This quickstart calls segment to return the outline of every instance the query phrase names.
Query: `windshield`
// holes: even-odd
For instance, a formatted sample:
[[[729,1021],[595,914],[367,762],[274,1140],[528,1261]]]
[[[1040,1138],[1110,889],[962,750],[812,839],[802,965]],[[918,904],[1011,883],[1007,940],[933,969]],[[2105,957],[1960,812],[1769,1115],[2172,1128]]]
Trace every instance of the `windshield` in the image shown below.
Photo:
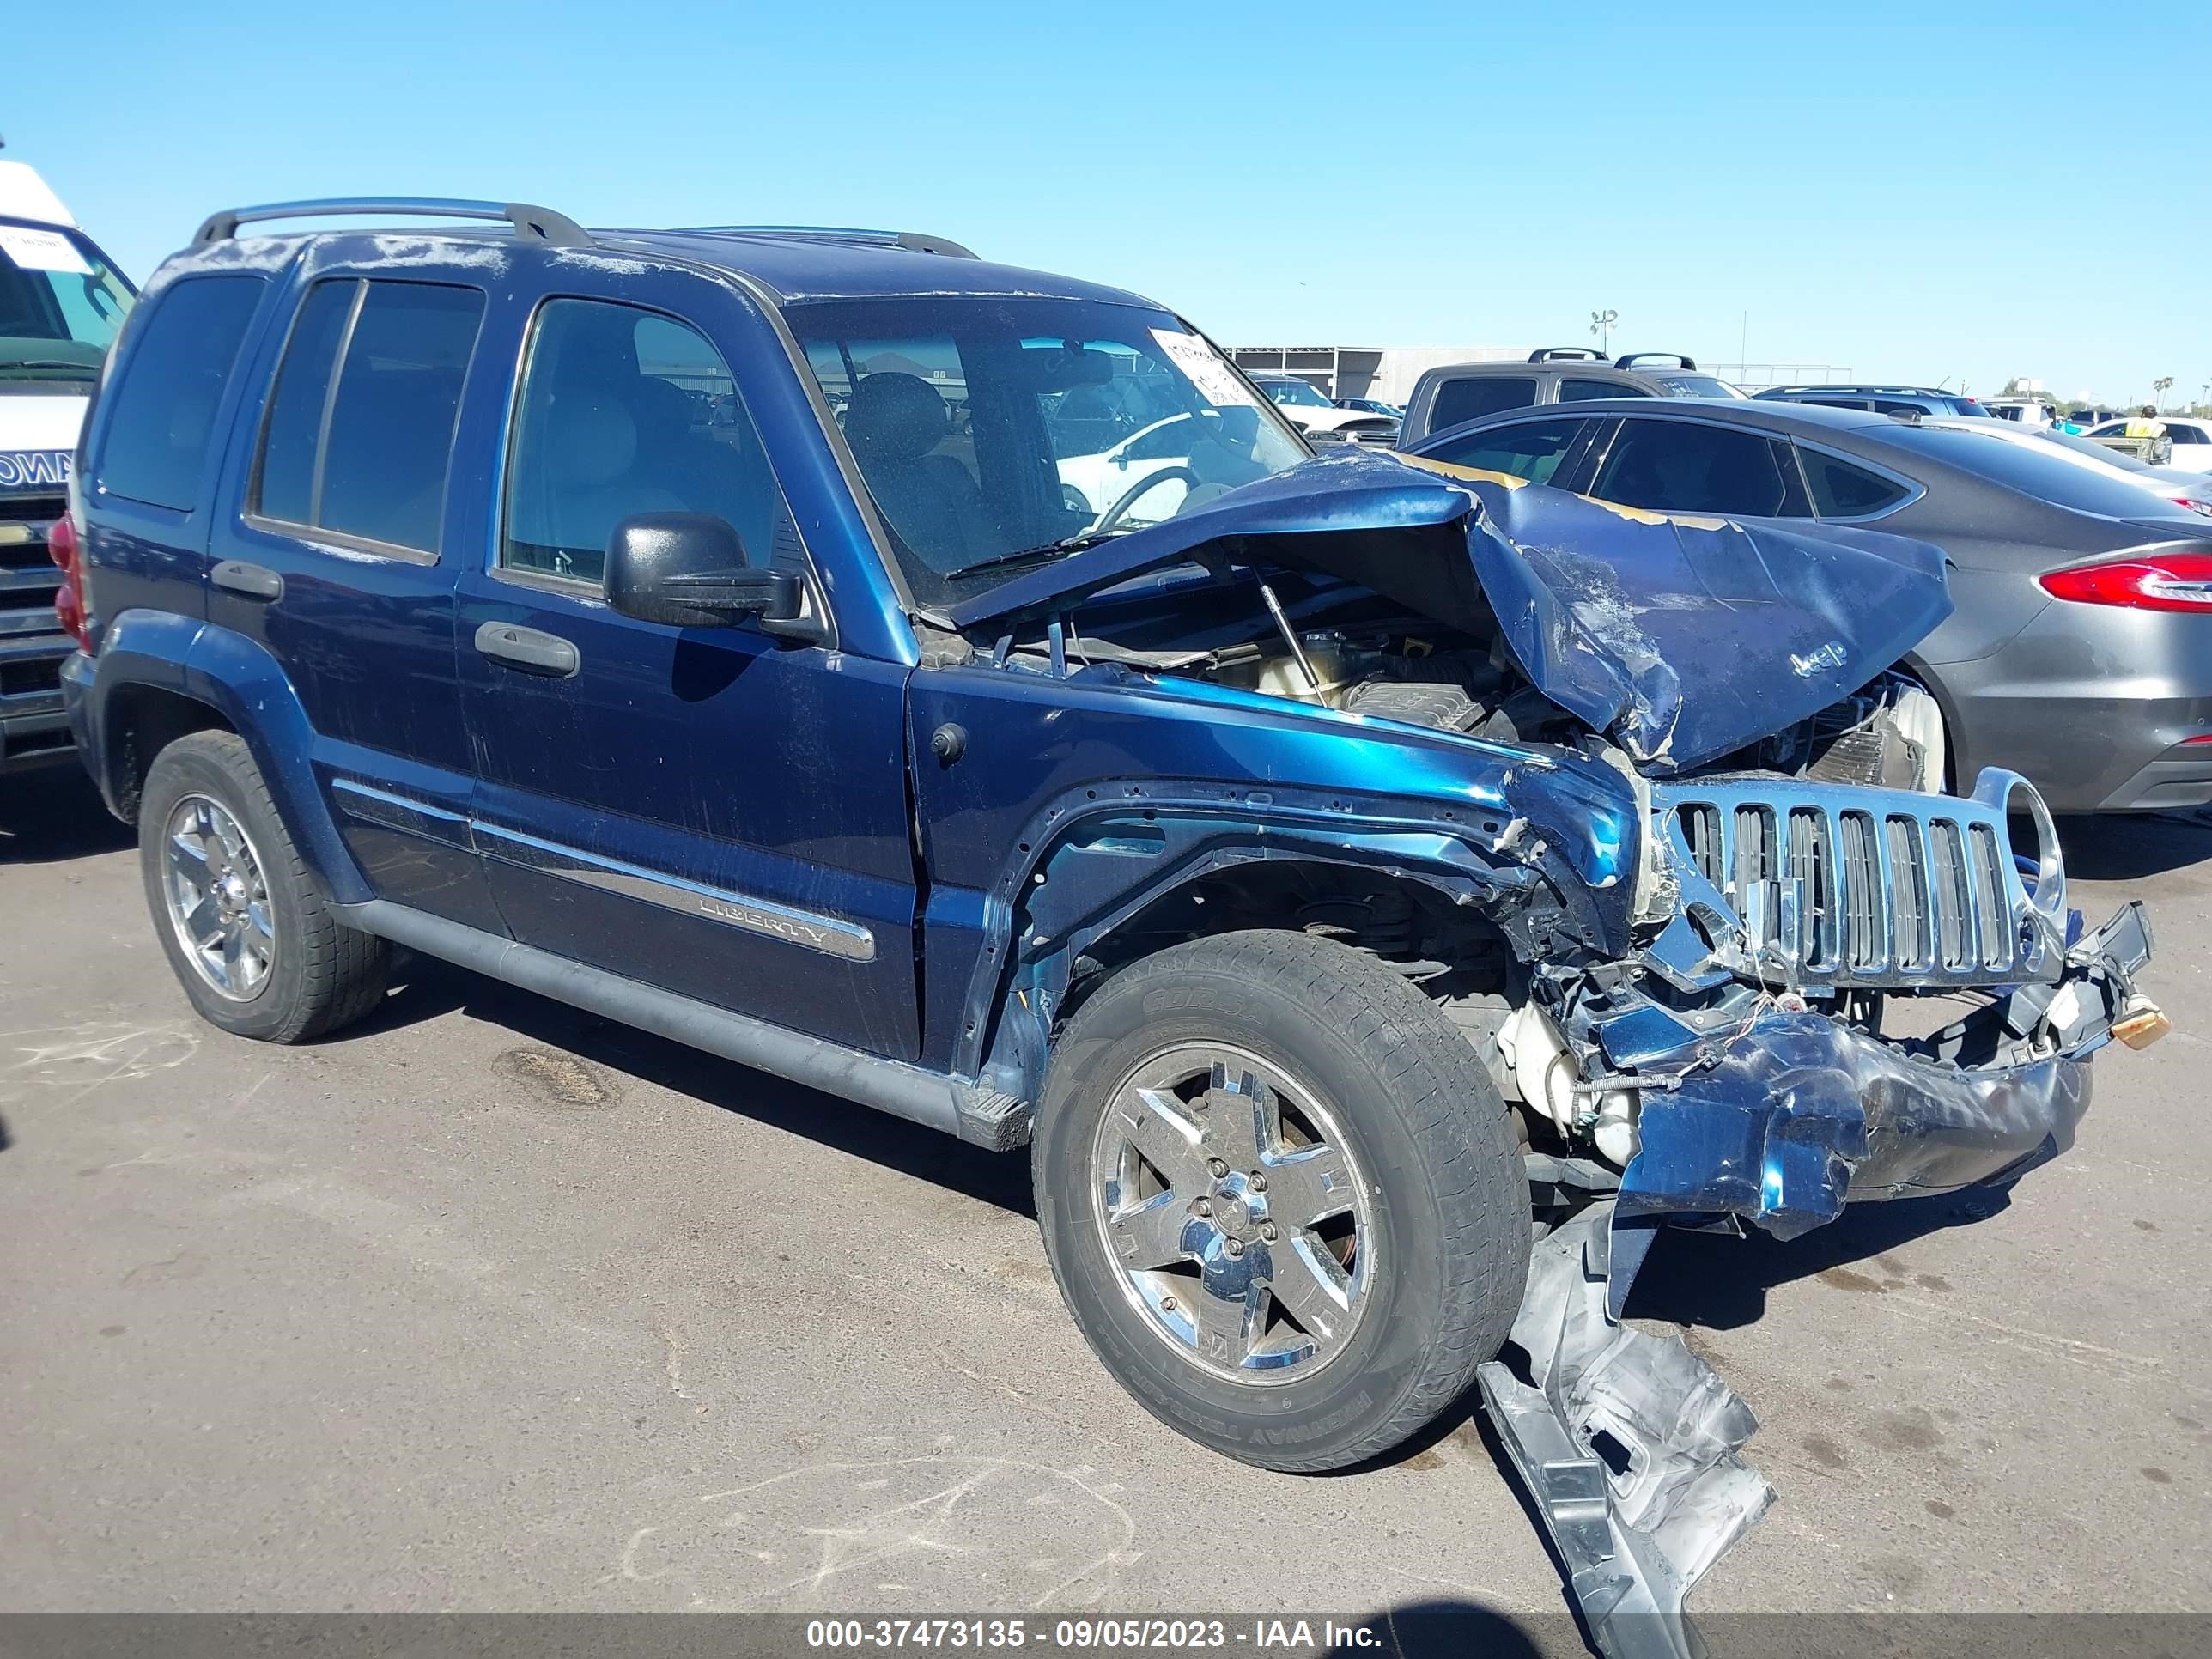
[[[784,311],[884,520],[908,585],[921,604],[946,605],[1101,538],[1164,520],[1309,458],[1304,444],[1213,348],[1166,313],[1093,301],[936,295],[793,304]]]
[[[1737,399],[1745,398],[1749,395],[1715,376],[1682,373],[1652,374],[1640,370],[1659,384],[1668,396]]]
[[[1332,407],[1330,401],[1317,389],[1303,380],[1267,381],[1264,388],[1273,402],[1279,405]]]
[[[96,380],[102,358],[131,302],[134,291],[89,240],[74,230],[0,219],[0,380]]]

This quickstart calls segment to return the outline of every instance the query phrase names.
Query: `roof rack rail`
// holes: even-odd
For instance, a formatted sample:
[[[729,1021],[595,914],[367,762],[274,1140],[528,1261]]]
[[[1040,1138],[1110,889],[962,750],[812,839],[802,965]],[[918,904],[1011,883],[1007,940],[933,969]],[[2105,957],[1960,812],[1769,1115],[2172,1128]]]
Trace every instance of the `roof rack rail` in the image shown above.
[[[563,214],[534,204],[451,198],[392,197],[319,198],[240,207],[212,214],[198,227],[194,243],[204,244],[234,239],[242,223],[294,218],[387,215],[508,222],[519,234],[556,247],[582,247],[594,245],[589,233]]]
[[[1602,363],[1606,361],[1602,353],[1591,349],[1578,347],[1542,348],[1531,353],[1527,360],[1531,364],[1556,361],[1584,361]]]
[[[1674,361],[1685,371],[1694,372],[1698,368],[1695,360],[1685,354],[1662,351],[1649,351],[1625,354],[1615,360],[1612,366],[1618,369],[1626,370],[1648,359],[1663,358]]]
[[[807,240],[848,241],[901,248],[908,251],[973,259],[979,257],[966,246],[951,239],[926,233],[868,228],[785,225],[724,225],[681,227],[683,233],[734,234]]]

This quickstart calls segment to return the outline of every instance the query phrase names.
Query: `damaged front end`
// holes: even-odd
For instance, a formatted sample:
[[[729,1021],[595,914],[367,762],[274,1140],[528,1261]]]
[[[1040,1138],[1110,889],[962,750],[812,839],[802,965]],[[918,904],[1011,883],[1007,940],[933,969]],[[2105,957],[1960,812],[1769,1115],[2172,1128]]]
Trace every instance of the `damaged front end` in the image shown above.
[[[1193,746],[1153,749],[1143,816],[1068,837],[1002,889],[1032,952],[1017,965],[1006,1090],[1020,1095],[1047,1045],[1051,1012],[1132,915],[1156,943],[1215,927],[1298,927],[1373,953],[1417,983],[1478,1048],[1525,1127],[1540,1237],[1511,1349],[1479,1373],[1489,1411],[1552,1535],[1597,1644],[1613,1655],[1693,1655],[1682,1597],[1773,1498],[1741,1451],[1757,1425],[1748,1407],[1692,1352],[1621,1323],[1628,1292],[1662,1225],[1798,1235],[1836,1218],[1846,1203],[2007,1182],[2067,1148],[2089,1100],[2088,1057],[2115,1037],[2140,1046],[2165,1027],[2133,982],[2152,945],[2138,906],[2085,933],[2047,811],[2026,779],[1992,769],[1966,797],[1944,796],[1945,731],[1935,698],[1893,667],[1950,611],[1939,549],[1845,526],[1657,517],[1466,470],[1351,453],[1318,459],[1022,576],[948,613],[967,647],[1006,671],[1137,691]],[[1108,861],[1139,854],[1188,873],[1181,904],[1130,899]],[[1158,777],[1217,776],[1224,756],[1261,787],[1218,807],[1174,800]],[[1235,833],[1257,811],[1273,817],[1252,837]]]
[[[1650,854],[1638,893],[1639,954],[1607,969],[1539,970],[1528,1003],[1500,1036],[1565,1140],[1565,1156],[1532,1158],[1532,1176],[1575,1212],[1538,1244],[1514,1338],[1527,1372],[1494,1360],[1480,1373],[1485,1401],[1558,1548],[1593,1638],[1608,1655],[1690,1656],[1700,1650],[1681,1613],[1688,1589],[1764,1512],[1774,1492],[1739,1455],[1757,1425],[1746,1404],[1678,1340],[1659,1340],[1620,1322],[1630,1289],[1661,1225],[1760,1229],[1786,1239],[1837,1218],[1845,1204],[2008,1182],[2067,1149],[2090,1099],[2089,1057],[2115,1038],[2142,1047],[2166,1030],[2165,1018],[2133,983],[2153,948],[2147,916],[2132,902],[2091,933],[2067,904],[2063,864],[2047,812],[2025,779],[1990,769],[1968,799],[1739,774],[1648,786]],[[1958,1017],[1913,1036],[1911,1010],[1948,1005]]]

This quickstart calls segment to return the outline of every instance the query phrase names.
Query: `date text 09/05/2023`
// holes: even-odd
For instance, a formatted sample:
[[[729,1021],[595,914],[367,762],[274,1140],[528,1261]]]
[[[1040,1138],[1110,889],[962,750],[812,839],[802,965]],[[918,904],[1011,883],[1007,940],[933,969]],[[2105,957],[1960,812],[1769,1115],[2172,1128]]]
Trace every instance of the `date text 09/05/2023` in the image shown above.
[[[1069,1652],[1242,1649],[1260,1652],[1309,1652],[1381,1647],[1382,1635],[1372,1625],[1340,1623],[1332,1618],[1059,1618],[1049,1621],[1012,1616],[961,1618],[816,1619],[808,1621],[805,1636],[809,1649],[830,1650],[921,1649],[1011,1650],[1031,1647]]]

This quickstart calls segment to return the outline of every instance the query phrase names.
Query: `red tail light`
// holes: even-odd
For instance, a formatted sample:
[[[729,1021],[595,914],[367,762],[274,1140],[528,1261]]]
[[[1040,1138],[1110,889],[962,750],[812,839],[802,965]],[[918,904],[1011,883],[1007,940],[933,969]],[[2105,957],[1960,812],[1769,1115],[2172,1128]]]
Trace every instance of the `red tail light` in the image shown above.
[[[82,569],[80,544],[73,522],[65,516],[50,526],[46,540],[51,560],[63,572],[63,580],[54,599],[54,611],[62,628],[76,641],[81,650],[90,650],[89,635],[82,596]]]
[[[2212,612],[2212,552],[2173,552],[2151,554],[2046,573],[2039,578],[2039,586],[2055,597],[2069,601],[2160,611]]]
[[[2212,501],[2185,495],[2169,498],[2177,505],[2204,515],[2212,516]]]

